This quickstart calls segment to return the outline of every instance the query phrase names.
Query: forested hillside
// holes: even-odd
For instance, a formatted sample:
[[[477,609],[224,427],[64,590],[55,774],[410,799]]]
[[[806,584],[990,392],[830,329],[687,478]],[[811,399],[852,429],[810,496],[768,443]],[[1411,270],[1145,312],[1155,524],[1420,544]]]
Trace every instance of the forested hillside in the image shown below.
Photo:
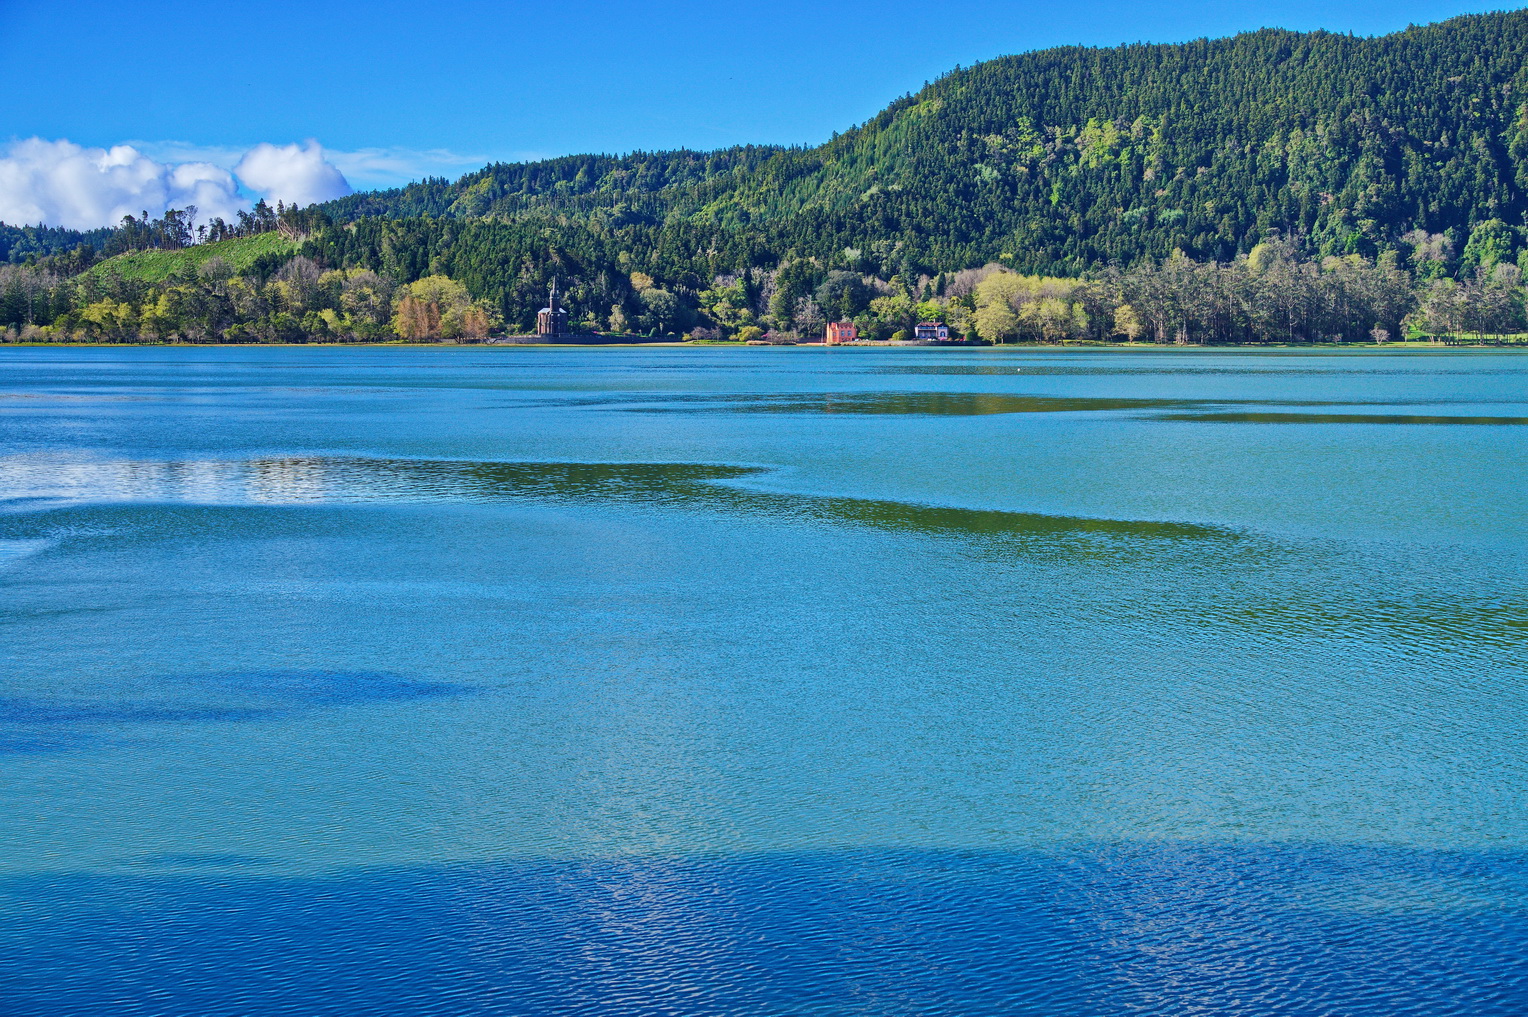
[[[15,232],[27,267],[0,269],[0,328],[35,337],[310,339],[422,338],[529,329],[551,278],[559,277],[580,328],[652,335],[737,336],[814,334],[828,318],[854,318],[867,335],[890,338],[925,317],[943,317],[961,333],[1000,341],[1149,337],[1161,341],[1301,341],[1524,331],[1520,262],[1528,262],[1528,10],[1459,18],[1378,38],[1271,30],[1182,44],[1050,49],[958,69],[823,145],[585,156],[490,166],[453,182],[438,178],[301,209],[264,206],[193,233],[188,215],[136,220],[65,255],[59,231]],[[280,230],[258,257],[111,258],[95,266],[96,253],[245,241]]]
[[[1022,270],[1073,274],[1102,263],[1166,257],[1177,248],[1194,258],[1228,260],[1278,230],[1304,237],[1314,253],[1378,255],[1414,230],[1446,234],[1462,249],[1472,225],[1495,218],[1519,226],[1528,203],[1528,10],[1466,17],[1377,38],[1267,30],[1226,39],[1105,49],[1061,48],[1008,57],[957,70],[821,147],[572,157],[524,165],[493,165],[453,183],[437,180],[396,191],[353,196],[327,206],[338,219],[367,215],[524,216],[550,212],[584,219],[601,209],[651,222],[683,217],[730,227],[762,227],[776,246],[823,256],[848,245],[888,256],[899,250],[928,272],[998,259]]]
[[[13,226],[0,222],[0,263],[17,263],[66,252],[85,245],[97,250],[107,244],[114,231],[106,228],[82,232],[70,229],[43,225],[27,226]]]

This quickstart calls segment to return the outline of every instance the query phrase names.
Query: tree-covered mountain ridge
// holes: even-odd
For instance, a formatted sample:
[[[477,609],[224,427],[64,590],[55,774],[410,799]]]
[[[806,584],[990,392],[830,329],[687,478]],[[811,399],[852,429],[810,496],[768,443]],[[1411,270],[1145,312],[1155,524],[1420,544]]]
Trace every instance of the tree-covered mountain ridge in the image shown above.
[[[826,322],[851,320],[868,339],[898,339],[929,319],[945,320],[957,335],[993,341],[1382,342],[1417,336],[1476,341],[1528,334],[1528,11],[1469,16],[1376,38],[1269,30],[1181,44],[1047,49],[955,70],[821,146],[593,155],[489,166],[454,181],[434,179],[303,208],[260,203],[231,222],[198,223],[189,209],[133,218],[95,238],[42,227],[1,228],[0,341],[273,342],[475,339],[530,330],[555,278],[579,331],[676,338],[821,337]]]
[[[1064,47],[1008,56],[953,71],[817,148],[740,147],[707,153],[687,151],[568,157],[524,164],[494,164],[453,182],[430,180],[396,190],[355,195],[324,206],[336,219],[425,215],[506,220],[553,217],[599,226],[686,220],[699,226],[762,228],[777,246],[815,255],[851,246],[888,254],[892,248],[931,268],[998,260],[1019,269],[1064,274],[1183,252],[1198,259],[1227,260],[1277,231],[1301,237],[1313,253],[1376,255],[1415,230],[1446,234],[1461,248],[1474,225],[1493,219],[1519,226],[1528,207],[1528,10],[1467,16],[1374,38],[1268,29],[1221,39],[1104,48]]]

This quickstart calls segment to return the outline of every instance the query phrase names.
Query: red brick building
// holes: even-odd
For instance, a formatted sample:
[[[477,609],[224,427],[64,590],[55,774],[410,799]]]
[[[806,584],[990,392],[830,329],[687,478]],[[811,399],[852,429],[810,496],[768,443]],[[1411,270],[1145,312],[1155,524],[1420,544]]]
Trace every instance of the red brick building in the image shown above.
[[[858,335],[857,326],[852,322],[831,322],[826,327],[826,337],[825,342],[830,345],[840,343],[857,341]]]

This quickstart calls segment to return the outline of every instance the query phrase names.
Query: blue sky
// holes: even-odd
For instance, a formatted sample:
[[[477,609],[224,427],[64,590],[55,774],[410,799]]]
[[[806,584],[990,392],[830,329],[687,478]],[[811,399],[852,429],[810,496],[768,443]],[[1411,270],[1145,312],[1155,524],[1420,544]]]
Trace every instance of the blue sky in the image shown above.
[[[30,138],[66,140],[91,152],[125,143],[156,164],[205,163],[231,170],[255,144],[293,147],[312,138],[355,188],[388,185],[429,173],[455,176],[492,159],[514,160],[575,152],[687,147],[712,148],[741,142],[815,143],[870,116],[890,100],[959,64],[1051,45],[1183,40],[1269,26],[1376,34],[1500,5],[1414,0],[1331,2],[960,2],[706,3],[693,0],[513,2],[287,2],[226,4],[180,0],[0,0],[0,60],[7,71],[0,117],[0,145]],[[245,197],[254,191],[242,176],[234,183]]]

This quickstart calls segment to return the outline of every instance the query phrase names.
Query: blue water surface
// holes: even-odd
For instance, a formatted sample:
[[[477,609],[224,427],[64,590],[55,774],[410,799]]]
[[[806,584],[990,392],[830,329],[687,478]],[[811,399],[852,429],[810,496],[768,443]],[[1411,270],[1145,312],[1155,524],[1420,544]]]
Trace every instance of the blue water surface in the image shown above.
[[[323,348],[3,349],[0,367],[0,1012],[7,1014],[575,1014],[1518,1015],[1528,1010],[1528,512],[1528,361],[1512,354],[732,349]]]

